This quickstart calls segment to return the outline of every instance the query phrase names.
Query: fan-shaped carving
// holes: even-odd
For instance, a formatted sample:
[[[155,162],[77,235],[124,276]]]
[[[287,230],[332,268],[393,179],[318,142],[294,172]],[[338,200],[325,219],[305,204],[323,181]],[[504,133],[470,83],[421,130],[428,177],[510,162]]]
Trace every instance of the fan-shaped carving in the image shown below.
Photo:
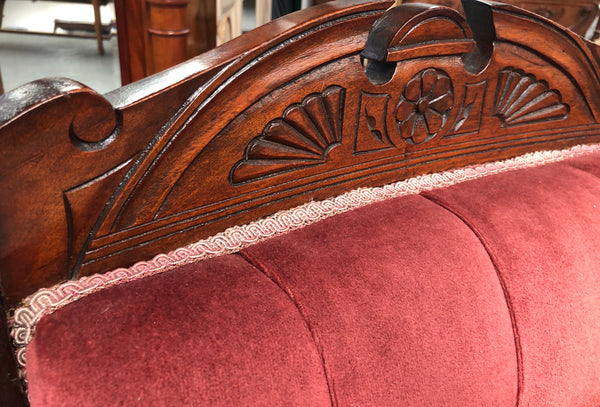
[[[547,82],[538,80],[533,75],[527,74],[520,70],[515,70],[508,68],[501,71],[499,75],[495,99],[495,105],[494,115],[500,118],[503,126],[512,126],[530,124],[566,118],[569,112],[569,107],[562,102],[559,90],[549,89]]]
[[[345,90],[338,86],[331,86],[321,93],[308,95],[301,103],[289,106],[285,111],[282,117],[273,120],[266,125],[261,135],[253,139],[245,149],[245,157],[234,166],[230,174],[230,180],[232,184],[236,184],[300,168],[324,163],[330,149],[341,142],[343,111]]]

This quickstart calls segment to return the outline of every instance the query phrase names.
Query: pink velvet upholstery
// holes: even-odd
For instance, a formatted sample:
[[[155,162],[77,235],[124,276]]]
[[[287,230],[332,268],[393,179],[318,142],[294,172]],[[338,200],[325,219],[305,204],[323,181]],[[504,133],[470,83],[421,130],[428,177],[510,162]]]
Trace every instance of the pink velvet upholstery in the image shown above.
[[[481,239],[494,262],[504,283],[514,316],[521,356],[519,361],[522,405],[600,406],[600,250],[600,180],[595,174],[600,175],[600,155],[596,154],[568,162],[511,172],[427,193],[429,197],[460,217]]]
[[[256,245],[242,251],[242,255],[277,282],[298,304],[319,341],[330,385],[340,405],[408,406],[437,405],[463,406],[475,400],[477,405],[514,406],[516,395],[516,355],[510,320],[502,290],[489,257],[471,231],[450,213],[418,195],[377,204],[331,218],[288,235]]]
[[[392,199],[335,216],[296,231],[245,248],[237,254],[219,257],[97,292],[42,318],[26,354],[31,406],[181,405],[500,406],[600,406],[600,252],[600,154],[588,155],[562,163],[505,172],[418,195]]]
[[[146,406],[207,405],[291,405],[306,406],[328,404],[329,398],[320,356],[314,347],[311,334],[294,305],[278,287],[238,256],[226,256],[179,268],[173,272],[110,288],[70,305],[43,319],[37,329],[35,344],[28,349],[29,394],[32,406],[88,406],[135,405]]]

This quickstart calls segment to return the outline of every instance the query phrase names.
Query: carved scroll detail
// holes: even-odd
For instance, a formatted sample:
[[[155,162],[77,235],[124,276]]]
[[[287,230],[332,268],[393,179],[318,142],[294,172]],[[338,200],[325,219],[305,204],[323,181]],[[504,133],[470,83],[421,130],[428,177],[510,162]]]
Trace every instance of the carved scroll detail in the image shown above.
[[[501,120],[503,127],[517,126],[564,119],[569,115],[569,106],[563,103],[560,92],[555,89],[549,89],[548,83],[522,71],[509,68],[505,68],[499,73],[494,105],[493,115]]]
[[[408,144],[422,144],[434,138],[443,127],[454,104],[454,99],[451,79],[445,72],[437,69],[430,68],[416,74],[406,85],[397,105],[395,115],[398,131]]]
[[[286,109],[282,117],[273,120],[266,125],[261,135],[253,139],[246,148],[244,158],[235,164],[230,174],[230,182],[235,185],[241,183],[260,179],[292,170],[325,163],[329,150],[341,143],[345,89],[338,86],[330,86],[321,93],[308,95],[300,104],[293,104]]]

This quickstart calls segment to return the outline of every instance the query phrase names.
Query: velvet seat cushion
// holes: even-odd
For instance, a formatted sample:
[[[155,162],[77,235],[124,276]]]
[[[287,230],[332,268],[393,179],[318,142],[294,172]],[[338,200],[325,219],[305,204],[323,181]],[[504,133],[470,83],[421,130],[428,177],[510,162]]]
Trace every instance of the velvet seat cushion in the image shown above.
[[[63,308],[41,320],[27,354],[27,369],[32,406],[93,405],[131,404],[139,400],[145,405],[347,405],[463,405],[470,400],[479,400],[479,405],[513,406],[516,396],[516,352],[506,303],[492,263],[474,234],[451,213],[419,196],[410,196],[358,209],[248,248],[239,254],[221,257],[100,291]]]
[[[265,273],[294,299],[314,334],[323,357],[330,389],[339,405],[408,406],[466,406],[514,406],[516,398],[516,353],[510,318],[504,296],[489,257],[474,234],[455,216],[420,196],[410,196],[375,205],[331,218],[276,239],[269,240],[242,250],[241,255]]]
[[[596,153],[559,163],[507,173],[428,192],[424,194],[459,217],[480,237],[497,268],[506,290],[518,337],[520,381],[519,381],[521,405],[600,406],[600,177],[600,154]]]
[[[42,319],[27,353],[28,362],[29,396],[32,406],[130,406],[296,405],[300,406],[327,405],[329,398],[320,358],[313,345],[311,334],[294,306],[283,292],[267,278],[238,256],[231,255],[184,266],[170,272],[110,288],[73,303]]]
[[[238,253],[185,265],[157,275],[97,291],[42,318],[27,349],[27,375],[32,406],[79,405],[375,405],[498,406],[599,405],[600,350],[600,261],[599,246],[600,157],[596,152],[561,163],[508,171],[417,195],[391,199],[343,213],[283,235],[243,248]]]

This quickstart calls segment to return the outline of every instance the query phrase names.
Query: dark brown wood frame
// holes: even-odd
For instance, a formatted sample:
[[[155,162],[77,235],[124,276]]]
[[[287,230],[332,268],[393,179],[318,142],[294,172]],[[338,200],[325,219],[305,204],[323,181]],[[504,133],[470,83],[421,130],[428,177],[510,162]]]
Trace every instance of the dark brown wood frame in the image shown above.
[[[465,16],[453,9],[420,4],[406,4],[383,13],[392,3],[354,0],[328,3],[282,18],[175,68],[102,96],[80,84],[66,79],[40,80],[0,96],[0,275],[5,313],[37,289],[137,262],[237,225],[311,200],[326,198],[360,186],[380,185],[420,174],[519,155],[527,152],[600,141],[600,71],[598,47],[548,20],[508,5],[464,0]],[[4,401],[17,405],[18,383],[4,336],[0,391]]]

